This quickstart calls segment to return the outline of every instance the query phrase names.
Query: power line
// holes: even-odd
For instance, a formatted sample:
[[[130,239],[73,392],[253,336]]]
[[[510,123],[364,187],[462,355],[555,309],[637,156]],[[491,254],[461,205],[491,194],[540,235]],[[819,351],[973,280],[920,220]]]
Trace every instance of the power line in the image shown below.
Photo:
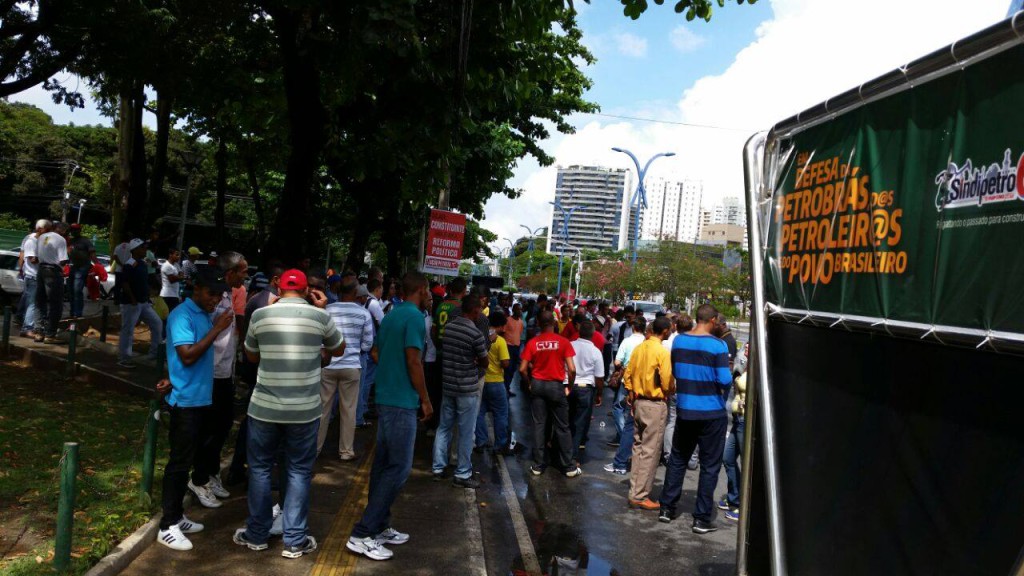
[[[677,121],[661,120],[655,119],[595,112],[579,112],[579,114],[597,116],[620,119],[683,126],[710,129],[743,132],[752,134],[758,130],[755,129],[727,127],[703,124],[690,123]]]

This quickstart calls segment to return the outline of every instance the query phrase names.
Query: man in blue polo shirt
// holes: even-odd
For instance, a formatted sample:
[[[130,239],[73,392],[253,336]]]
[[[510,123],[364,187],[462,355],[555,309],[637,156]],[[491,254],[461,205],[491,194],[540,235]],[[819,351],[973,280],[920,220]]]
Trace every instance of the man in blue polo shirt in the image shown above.
[[[677,419],[661,497],[659,520],[666,523],[672,520],[681,495],[682,485],[688,462],[695,446],[699,446],[700,472],[692,526],[693,533],[704,534],[718,529],[712,522],[713,494],[722,462],[727,421],[726,400],[732,381],[732,375],[729,369],[729,356],[726,344],[713,335],[718,319],[718,311],[709,303],[697,308],[695,328],[687,333],[678,334],[672,343],[671,358],[676,385]]]
[[[426,330],[423,315],[429,301],[427,279],[421,274],[411,270],[402,279],[404,301],[385,316],[378,331],[377,342],[371,353],[377,356],[378,368],[375,378],[378,425],[375,456],[371,471],[367,505],[361,518],[354,528],[347,543],[347,549],[375,560],[387,560],[394,554],[384,544],[402,545],[409,540],[409,535],[397,531],[390,525],[391,507],[407,480],[412,466],[416,429],[417,409],[422,408],[422,422],[428,422],[434,412],[426,389],[422,358]]]
[[[168,318],[167,361],[169,380],[162,381],[157,387],[158,392],[169,392],[165,400],[170,407],[169,446],[170,452],[164,475],[162,502],[163,513],[157,538],[158,542],[174,550],[191,550],[192,544],[184,534],[200,532],[203,526],[186,518],[183,512],[183,501],[189,480],[189,471],[194,464],[205,410],[212,402],[214,359],[212,345],[217,336],[232,325],[233,312],[229,311],[220,315],[211,324],[210,315],[220,301],[228,286],[214,269],[203,269],[193,278],[195,289],[191,298],[175,308]]]

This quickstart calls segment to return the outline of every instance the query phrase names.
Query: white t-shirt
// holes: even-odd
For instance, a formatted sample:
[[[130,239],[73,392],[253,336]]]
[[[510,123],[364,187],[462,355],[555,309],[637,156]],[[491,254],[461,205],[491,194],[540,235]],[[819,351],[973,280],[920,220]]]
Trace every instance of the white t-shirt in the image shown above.
[[[381,307],[380,302],[376,297],[370,296],[366,307],[372,317],[376,322],[378,326],[382,321],[384,317],[384,313]]]
[[[21,244],[21,248],[23,255],[23,271],[26,278],[36,278],[38,269],[37,264],[30,262],[29,257],[36,257],[37,247],[37,239],[34,233],[29,233],[23,240]]]
[[[619,346],[615,359],[618,362],[624,367],[628,366],[630,357],[635,348],[641,344],[644,340],[644,334],[630,334]]]
[[[677,332],[673,332],[669,337],[670,338],[664,339],[662,343],[665,349],[671,352],[673,343],[678,334]]]
[[[60,265],[60,263],[68,260],[67,247],[67,243],[63,236],[54,232],[49,232],[40,236],[37,242],[36,255],[40,264],[45,264]]]
[[[214,342],[214,379],[232,378],[236,359],[238,337],[236,333],[234,312],[232,302],[232,295],[230,291],[223,293],[223,298],[211,315],[211,320],[215,320],[219,316],[226,311],[231,311],[232,321],[230,326],[219,334]]]
[[[160,269],[161,279],[161,286],[160,297],[166,297],[179,298],[180,280],[172,283],[169,278],[171,276],[181,276],[181,270],[177,265],[165,260]]]
[[[579,338],[571,343],[577,355],[573,358],[576,369],[575,385],[580,386],[587,385],[592,386],[596,386],[595,378],[603,378],[605,375],[605,370],[602,352],[589,340]]]

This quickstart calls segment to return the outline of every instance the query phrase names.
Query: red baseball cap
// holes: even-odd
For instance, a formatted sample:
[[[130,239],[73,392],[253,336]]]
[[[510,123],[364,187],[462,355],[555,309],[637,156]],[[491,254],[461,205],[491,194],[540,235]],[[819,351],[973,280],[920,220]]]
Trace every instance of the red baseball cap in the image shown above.
[[[308,287],[306,274],[299,269],[291,269],[284,272],[281,276],[279,286],[281,290],[300,291],[304,290]]]

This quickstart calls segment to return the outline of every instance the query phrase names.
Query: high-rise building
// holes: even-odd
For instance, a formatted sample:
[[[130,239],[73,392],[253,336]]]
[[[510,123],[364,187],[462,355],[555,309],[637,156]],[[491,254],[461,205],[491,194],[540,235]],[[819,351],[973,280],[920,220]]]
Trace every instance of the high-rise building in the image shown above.
[[[641,216],[640,236],[642,240],[670,240],[695,242],[699,236],[700,210],[703,187],[702,182],[676,178],[648,178],[646,184],[647,208],[642,211]],[[631,235],[633,223],[629,223]]]
[[[699,237],[703,243],[719,239],[723,236],[723,230],[729,230],[730,242],[737,241],[735,229],[743,230],[742,239],[742,244],[746,246],[746,211],[742,200],[736,197],[726,197],[718,203],[711,206],[702,207],[700,211],[700,224]],[[715,234],[710,233],[711,227],[715,227]],[[723,228],[719,226],[727,226],[730,228]]]
[[[568,228],[568,245],[575,248],[599,250],[619,250],[623,245],[623,210],[629,201],[630,173],[623,169],[612,169],[600,167],[576,165],[558,168],[554,200],[566,211],[576,208],[571,217]],[[548,252],[557,252],[562,238],[563,221],[561,212],[553,208],[547,248]]]

